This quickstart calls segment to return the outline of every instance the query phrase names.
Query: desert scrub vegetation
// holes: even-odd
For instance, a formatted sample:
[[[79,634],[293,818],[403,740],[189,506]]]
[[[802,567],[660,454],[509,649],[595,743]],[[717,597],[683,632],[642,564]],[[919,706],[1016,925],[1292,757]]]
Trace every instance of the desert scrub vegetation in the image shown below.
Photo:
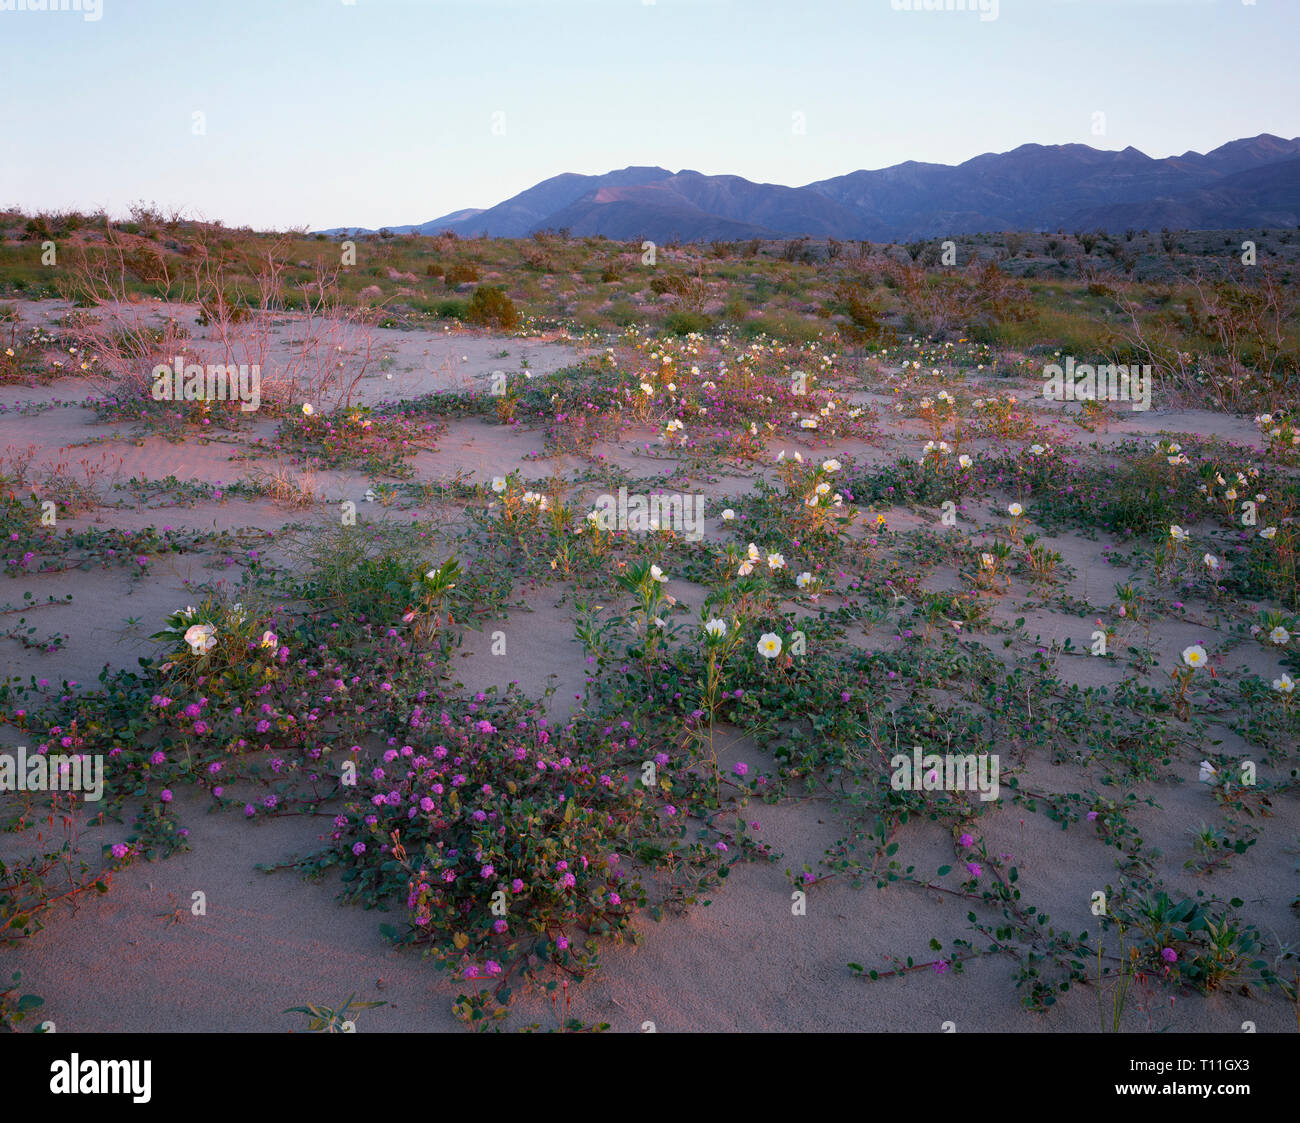
[[[336,273],[319,264],[311,280],[294,280],[283,257],[284,239],[265,247],[229,247],[202,231],[186,253],[157,279],[168,314],[132,302],[128,277],[137,271],[129,244],[112,232],[104,245],[80,247],[65,271],[65,294],[87,312],[64,318],[65,332],[89,358],[91,379],[112,416],[173,425],[206,425],[215,419],[232,428],[249,412],[248,405],[275,415],[304,400],[350,405],[358,383],[378,360],[371,335],[372,312],[341,302]],[[230,392],[191,394],[188,385],[180,401],[164,379],[160,395],[157,369],[183,366],[187,380],[193,367],[240,372],[241,384],[249,370],[256,380],[255,399]],[[197,304],[196,324],[208,328],[203,345],[171,310]],[[294,331],[286,349],[275,349],[275,324],[292,312]]]
[[[433,320],[525,332],[615,333],[632,325],[667,333],[727,333],[801,343],[838,336],[851,347],[881,348],[898,335],[977,339],[1010,353],[1051,347],[1080,358],[1150,363],[1169,395],[1241,411],[1247,402],[1278,407],[1294,396],[1297,344],[1294,309],[1297,245],[1290,231],[1183,232],[1173,239],[1147,231],[1111,236],[1089,231],[971,235],[952,239],[957,265],[947,265],[938,239],[904,246],[810,240],[659,247],[654,265],[643,262],[640,244],[541,232],[524,240],[390,234],[339,237],[261,233],[196,222],[142,204],[125,223],[98,216],[6,216],[0,223],[0,293],[54,293],[101,309],[109,299],[194,301],[204,322],[222,325],[221,361],[253,361],[268,314],[296,313],[317,324],[303,341],[302,356],[283,373],[286,401],[309,399],[308,384],[333,381],[344,400],[352,376],[311,364],[342,340],[378,323],[409,328]],[[58,270],[40,266],[40,241],[25,231],[30,222],[51,233],[61,247]],[[1248,268],[1223,249],[1255,241],[1262,264]],[[485,293],[451,294],[472,284]]]
[[[518,325],[520,318],[514,304],[503,289],[490,286],[478,286],[472,295],[465,310],[464,317],[467,322],[482,327],[492,327],[504,330],[511,330]]]
[[[1285,279],[1278,268],[1267,263],[1230,277],[1216,277],[1200,271],[1189,276],[1162,301],[1158,313],[1144,318],[1135,297],[1124,292],[1115,300],[1128,321],[1121,333],[1123,348],[1153,366],[1163,388],[1180,399],[1209,402],[1213,407],[1244,412],[1258,403],[1294,399],[1300,378],[1300,301],[1294,281]]]

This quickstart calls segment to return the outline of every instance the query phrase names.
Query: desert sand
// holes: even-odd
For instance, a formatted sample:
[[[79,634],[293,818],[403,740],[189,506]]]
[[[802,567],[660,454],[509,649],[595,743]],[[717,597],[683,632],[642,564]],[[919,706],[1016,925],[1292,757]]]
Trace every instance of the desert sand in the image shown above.
[[[470,985],[385,942],[378,927],[401,916],[339,905],[335,877],[311,884],[291,871],[258,871],[312,851],[326,833],[328,819],[289,817],[248,822],[235,813],[206,814],[202,799],[182,791],[176,801],[193,849],[157,863],[138,861],[114,876],[110,893],[84,895],[50,915],[45,931],[0,954],[5,972],[22,971],[22,988],[46,999],[40,1015],[61,1031],[287,1031],[304,1025],[287,1007],[357,998],[387,1003],[356,1016],[360,1032],[453,1030],[452,1000]],[[808,893],[806,915],[793,915],[788,869],[815,868],[848,826],[846,809],[822,794],[749,805],[745,813],[776,859],[735,864],[725,883],[685,915],[638,918],[639,945],[609,946],[597,974],[572,989],[572,1015],[622,1031],[935,1031],[948,1020],[961,1032],[1073,1032],[1099,1029],[1096,988],[1076,985],[1047,1013],[1028,1013],[1018,1000],[1009,958],[976,959],[961,974],[930,971],[870,983],[853,976],[848,963],[886,968],[891,954],[927,960],[929,939],[966,935],[966,903],[939,892],[901,885],[856,888],[825,871]],[[0,447],[36,446],[33,477],[60,457],[106,459],[99,507],[73,518],[71,527],[238,529],[273,555],[287,526],[312,526],[374,482],[361,473],[235,459],[241,447],[275,431],[268,418],[211,441],[134,438],[130,424],[103,424],[81,403],[89,393],[84,379],[68,377],[41,386],[0,388]],[[222,579],[219,556],[166,558],[142,581],[123,568],[27,575],[6,583],[0,600],[17,605],[23,591],[73,601],[29,612],[40,633],[66,633],[65,645],[49,654],[0,639],[5,674],[92,685],[103,667],[130,667],[157,649],[146,637],[202,583]],[[1163,856],[1157,872],[1168,888],[1242,899],[1242,914],[1281,945],[1300,940],[1300,923],[1292,909],[1300,809],[1293,795],[1277,801],[1253,851],[1208,877],[1184,871],[1188,831],[1218,813],[1191,760],[1178,760],[1172,778],[1136,787],[1160,803],[1132,816]],[[362,381],[359,400],[372,404],[433,391],[485,386],[495,369],[558,371],[594,349],[589,343],[458,332],[377,331],[391,362]],[[1070,931],[1097,930],[1089,894],[1114,878],[1114,853],[1084,828],[1068,831],[1005,800],[980,822],[989,851],[1013,856],[1027,898]],[[488,652],[490,627],[469,634],[452,670],[469,691],[514,682],[563,717],[584,688],[583,650],[573,637],[572,604],[552,587],[521,591],[528,609],[509,612],[510,654],[503,660]],[[538,432],[474,418],[451,421],[436,450],[413,459],[418,480],[486,482],[514,471],[536,483],[583,467],[579,457],[546,458]],[[1261,1032],[1296,1030],[1296,1010],[1278,993],[1192,995],[1155,987],[1132,995],[1122,1023],[1125,1031],[1234,1032],[1251,1020]],[[1104,431],[1088,433],[1072,423],[1070,406],[1037,400],[1023,384],[1017,391],[1059,447],[1169,434],[1215,434],[1259,450],[1258,430],[1246,419],[1194,410],[1118,413]],[[132,499],[110,486],[137,476],[230,485],[254,467],[306,474],[318,501],[296,508],[269,498]],[[1018,630],[1018,643],[1047,647],[1066,639],[1086,651],[1091,621],[1042,603],[1024,607],[1029,591],[1018,583],[993,603],[993,622]],[[1064,532],[1042,538],[1074,572],[1055,592],[1103,604],[1126,572],[1102,553],[1107,541]],[[920,421],[883,414],[878,438],[837,442],[816,452],[881,465],[915,452],[927,435]],[[1184,621],[1164,622],[1150,641],[1162,666],[1189,644],[1223,640],[1230,630],[1202,606],[1189,605]],[[652,431],[598,444],[591,454],[635,474],[659,475],[670,461],[646,454]],[[953,858],[944,827],[915,821],[906,831],[906,860],[930,871]],[[1024,786],[1077,791],[1086,770],[1033,759],[1018,762]],[[1057,652],[1054,660],[1068,682],[1113,686],[1124,668]],[[556,1024],[550,1003],[538,994],[519,994],[505,1027]],[[745,493],[770,466],[718,473],[707,486],[719,500]],[[733,729],[720,759],[770,769],[772,760]],[[126,828],[109,821],[86,830],[79,851],[91,864]],[[900,506],[882,511],[895,535],[934,525],[933,513]],[[861,622],[849,641],[871,652],[898,644],[891,626]],[[358,503],[362,519],[436,519],[433,511]],[[1261,675],[1277,671],[1266,650],[1248,644],[1230,657]],[[899,367],[883,362],[871,397],[887,405]],[[963,513],[969,534],[999,522],[979,501]],[[35,845],[29,832],[0,835],[0,852],[13,857]],[[962,637],[1001,654],[1004,636],[973,625]],[[19,302],[26,320],[61,314],[58,302]],[[703,590],[681,580],[668,587],[686,604],[699,604]],[[939,566],[925,587],[955,588],[952,568]],[[206,915],[192,915],[188,904],[197,889],[207,896]],[[28,742],[9,724],[0,728],[5,747]],[[722,527],[711,517],[705,537],[722,540]],[[38,413],[22,403],[60,403]]]

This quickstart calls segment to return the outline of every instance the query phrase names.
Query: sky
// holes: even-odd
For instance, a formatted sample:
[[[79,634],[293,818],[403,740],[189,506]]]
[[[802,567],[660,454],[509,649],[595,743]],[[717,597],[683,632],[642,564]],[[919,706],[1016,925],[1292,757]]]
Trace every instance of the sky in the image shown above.
[[[422,223],[463,207],[487,207],[561,171],[596,174],[636,163],[792,185],[911,160],[949,164],[1028,143],[1075,143],[1168,156],[1266,132],[1289,138],[1300,135],[1300,0],[964,0],[973,11],[924,11],[925,0],[216,0],[0,0],[0,205],[35,211],[104,209],[119,217],[137,199],[196,217],[265,229],[361,227]],[[29,10],[62,4],[82,11]]]

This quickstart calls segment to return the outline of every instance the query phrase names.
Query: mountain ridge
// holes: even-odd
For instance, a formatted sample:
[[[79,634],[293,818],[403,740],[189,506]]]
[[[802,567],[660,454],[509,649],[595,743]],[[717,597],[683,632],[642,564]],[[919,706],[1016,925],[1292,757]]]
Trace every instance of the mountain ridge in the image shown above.
[[[1107,150],[1076,143],[1057,145],[1025,144],[1004,153],[983,153],[956,165],[908,161],[882,169],[856,171],[795,187],[751,181],[739,176],[635,165],[596,176],[562,172],[488,208],[466,208],[422,223],[386,228],[396,233],[438,234],[447,229],[463,236],[525,237],[540,231],[566,229],[575,235],[691,241],[801,237],[899,241],[1012,230],[1084,229],[1117,232],[1133,226],[1190,229],[1300,225],[1300,140],[1265,134],[1230,141],[1206,153],[1189,152],[1157,159],[1134,148]],[[346,233],[346,226],[321,233]]]

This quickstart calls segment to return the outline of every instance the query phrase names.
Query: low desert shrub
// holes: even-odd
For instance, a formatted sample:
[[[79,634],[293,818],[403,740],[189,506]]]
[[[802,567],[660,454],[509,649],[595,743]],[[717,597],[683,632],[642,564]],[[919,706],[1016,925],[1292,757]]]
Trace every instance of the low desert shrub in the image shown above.
[[[510,330],[517,326],[520,318],[514,303],[504,289],[486,286],[475,290],[468,303],[465,313],[465,319],[474,325]]]

